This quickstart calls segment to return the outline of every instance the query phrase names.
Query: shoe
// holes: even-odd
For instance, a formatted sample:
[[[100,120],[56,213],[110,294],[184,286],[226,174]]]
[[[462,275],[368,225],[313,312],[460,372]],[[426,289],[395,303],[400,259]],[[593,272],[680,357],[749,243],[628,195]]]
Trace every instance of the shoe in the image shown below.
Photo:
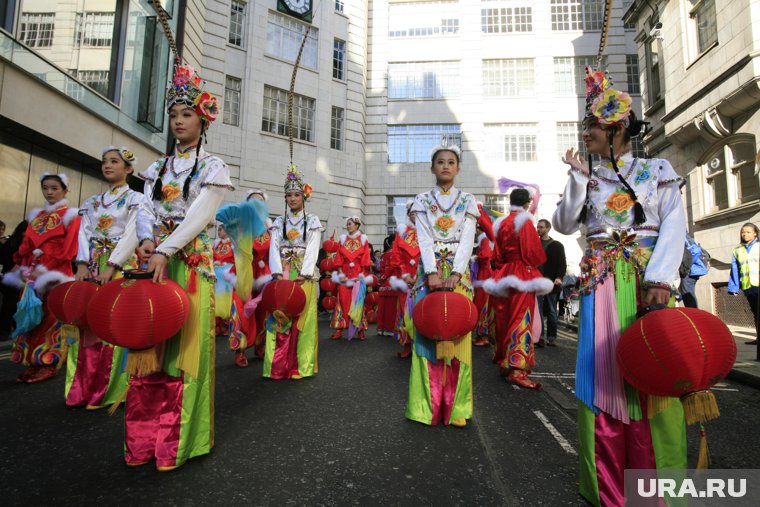
[[[129,467],[137,467],[142,466],[148,463],[150,461],[148,460],[144,460],[146,461],[132,462],[126,462],[126,465]]]
[[[239,367],[244,368],[248,366],[248,360],[246,355],[244,351],[237,351],[235,354],[235,364]]]
[[[157,466],[157,470],[160,472],[167,472],[172,471],[182,466],[185,463],[181,463],[183,464],[179,464],[170,466]]]
[[[333,340],[337,340],[341,339],[342,335],[342,331],[339,329],[338,329],[331,335],[330,339]]]
[[[548,340],[546,341],[546,345],[550,347],[555,347],[557,346],[556,341],[556,339],[552,340]]]
[[[757,345],[757,339],[753,340],[750,341],[744,343],[747,345]]]
[[[28,383],[36,383],[44,381],[53,378],[57,373],[57,368],[53,366],[45,366],[38,368],[37,372],[30,378],[25,381]]]
[[[24,383],[29,382],[30,379],[37,375],[39,367],[30,366],[17,376],[16,383]]]
[[[366,340],[366,338],[364,330],[361,330],[358,334],[358,338],[361,342],[362,341]]]
[[[466,419],[462,418],[452,418],[450,422],[450,425],[461,428],[466,426],[467,422]]]
[[[524,370],[517,370],[515,369],[510,372],[510,374],[506,379],[508,383],[514,384],[527,389],[539,389],[542,387],[542,383],[533,381],[528,378],[528,373]]]
[[[397,353],[397,357],[402,358],[407,358],[411,356],[411,352],[412,352],[410,344],[406,344],[405,346],[404,344],[404,349],[400,352]]]
[[[536,349],[537,348],[544,348],[545,346],[545,341],[542,339],[535,344]]]
[[[295,380],[299,380],[303,378],[300,374],[295,374],[291,376],[290,379]]]

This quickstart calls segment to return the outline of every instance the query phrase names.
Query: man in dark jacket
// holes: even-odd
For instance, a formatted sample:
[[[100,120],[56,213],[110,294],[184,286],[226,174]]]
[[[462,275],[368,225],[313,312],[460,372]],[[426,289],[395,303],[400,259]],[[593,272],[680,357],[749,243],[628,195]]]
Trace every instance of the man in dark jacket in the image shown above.
[[[557,328],[558,299],[562,285],[562,280],[565,275],[567,267],[564,246],[560,242],[548,237],[552,227],[547,219],[540,219],[536,228],[548,261],[539,268],[544,277],[554,281],[555,289],[549,294],[538,297],[539,310],[542,321],[542,335],[537,345],[539,347],[543,347],[545,343],[551,346],[556,346]],[[544,318],[546,318],[546,324],[543,326]]]

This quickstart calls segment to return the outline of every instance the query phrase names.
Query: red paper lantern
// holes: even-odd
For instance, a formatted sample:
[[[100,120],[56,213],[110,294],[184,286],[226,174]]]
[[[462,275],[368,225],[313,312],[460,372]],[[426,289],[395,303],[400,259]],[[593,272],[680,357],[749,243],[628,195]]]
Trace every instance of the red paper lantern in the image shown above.
[[[332,279],[328,278],[324,278],[319,282],[320,286],[321,289],[326,292],[331,292],[335,290],[336,286],[335,282]]]
[[[680,397],[684,405],[687,423],[701,422],[718,417],[719,413],[714,396],[709,388],[722,380],[730,371],[736,359],[736,345],[732,333],[720,319],[708,312],[693,308],[669,308],[651,312],[634,322],[622,335],[617,346],[617,361],[621,372],[628,382],[644,393],[659,396]]]
[[[300,285],[290,280],[281,279],[269,283],[264,289],[261,303],[268,313],[280,312],[290,319],[292,319],[300,315],[304,308],[306,303],[306,296]]]
[[[327,296],[322,299],[322,306],[327,310],[333,310],[335,307],[337,302],[336,297],[332,296]]]
[[[377,323],[377,313],[374,309],[370,309],[365,312],[365,316],[369,324],[372,324]]]
[[[336,253],[340,247],[340,243],[334,240],[334,232],[333,235],[328,240],[324,241],[323,246],[324,250],[328,253]]]
[[[91,301],[87,311],[91,329],[103,340],[112,344],[132,349],[146,349],[167,340],[179,332],[186,322],[189,311],[189,297],[179,284],[167,279],[160,283],[153,283],[151,273],[127,273],[124,278],[114,280],[100,287],[98,296]]]
[[[324,258],[320,263],[320,270],[325,273],[327,273],[332,272],[335,268],[335,263],[334,259],[330,258]]]
[[[452,341],[464,336],[475,328],[478,318],[478,313],[474,303],[464,295],[448,291],[438,291],[430,293],[424,297],[414,306],[413,315],[413,321],[416,328],[423,337],[438,341]]]
[[[373,307],[377,306],[377,305],[379,301],[379,297],[378,292],[370,292],[366,294],[365,299],[365,306]]]
[[[92,299],[101,287],[92,281],[72,281],[58,285],[51,290],[47,298],[47,307],[56,318],[65,324],[83,327],[88,327],[87,311],[88,305]]]

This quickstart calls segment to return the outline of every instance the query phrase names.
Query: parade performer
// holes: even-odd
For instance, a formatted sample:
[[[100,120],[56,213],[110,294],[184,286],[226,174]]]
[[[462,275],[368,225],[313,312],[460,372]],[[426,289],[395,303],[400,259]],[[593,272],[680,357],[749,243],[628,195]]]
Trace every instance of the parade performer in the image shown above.
[[[472,287],[469,272],[469,264],[479,212],[474,196],[455,188],[454,181],[460,170],[460,150],[457,146],[441,147],[434,148],[431,154],[431,171],[436,177],[436,188],[415,197],[411,212],[414,214],[421,259],[418,275],[411,297],[416,303],[429,292],[441,289],[454,290],[472,299]],[[454,351],[453,358],[445,359],[438,351],[438,343],[422,336],[411,326],[413,343],[408,401],[405,414],[408,419],[434,426],[440,421],[445,425],[466,426],[466,420],[472,417],[472,350],[470,333],[453,342]]]
[[[684,412],[678,399],[647,396],[624,382],[615,359],[616,347],[621,333],[634,321],[637,310],[653,304],[668,304],[675,289],[686,230],[684,210],[679,190],[680,178],[666,159],[641,159],[632,157],[630,139],[641,132],[643,125],[632,112],[630,96],[611,87],[604,73],[587,69],[587,108],[583,136],[588,153],[603,157],[599,164],[586,168],[584,158],[570,148],[562,160],[570,165],[569,178],[563,197],[553,217],[553,225],[561,234],[572,234],[580,229],[588,244],[581,266],[582,291],[576,371],[576,396],[579,401],[578,417],[581,494],[594,505],[624,505],[624,469],[687,469]],[[664,334],[651,339],[668,340]]]
[[[396,323],[396,319],[398,291],[390,286],[390,279],[392,275],[393,254],[392,249],[393,242],[387,236],[384,241],[384,248],[379,265],[378,280],[378,288],[379,300],[377,314],[377,334],[382,335],[393,336]]]
[[[472,346],[488,346],[495,338],[495,323],[493,307],[490,301],[490,296],[483,288],[483,282],[492,277],[493,273],[491,265],[495,238],[490,213],[479,203],[480,216],[477,225],[476,247],[471,266],[471,273],[475,293],[473,301],[479,313],[478,323],[474,332],[475,336]]]
[[[214,369],[215,347],[214,324],[214,280],[212,243],[206,231],[227,191],[233,189],[228,168],[220,158],[208,154],[202,145],[203,134],[219,114],[218,100],[212,95],[199,89],[202,81],[190,65],[177,66],[166,98],[171,130],[178,143],[173,153],[158,160],[138,176],[145,181],[145,194],[152,200],[150,209],[141,209],[138,215],[138,233],[143,227],[153,228],[153,235],[139,237],[139,257],[148,259],[147,270],[154,273],[153,280],[160,283],[165,277],[175,281],[186,290],[190,301],[189,316],[183,328],[174,337],[151,349],[136,352],[147,356],[141,359],[149,371],[153,368],[150,354],[157,362],[154,372],[131,376],[127,397],[125,419],[125,459],[129,466],[142,465],[155,458],[158,471],[171,471],[193,457],[209,453],[214,444]]]
[[[359,340],[365,340],[365,331],[368,325],[364,310],[364,301],[367,291],[367,285],[373,283],[369,279],[372,259],[367,237],[360,232],[361,220],[357,215],[347,218],[346,224],[347,234],[341,234],[339,241],[340,246],[334,260],[338,269],[333,274],[333,280],[337,286],[337,300],[330,326],[335,330],[331,337],[332,341],[341,339],[343,329],[349,329],[348,337],[350,341],[357,332]]]
[[[227,334],[232,303],[232,295],[234,291],[235,280],[234,259],[234,255],[231,241],[227,235],[223,223],[217,227],[217,237],[213,243],[213,251],[214,269],[216,278],[215,287],[215,312],[216,320],[215,333],[217,336]]]
[[[284,278],[300,284],[306,295],[306,304],[301,314],[283,329],[279,329],[272,314],[268,316],[265,324],[266,336],[263,376],[274,379],[299,379],[317,374],[318,331],[317,326],[317,282],[318,278],[317,261],[323,228],[318,217],[305,211],[305,202],[311,194],[312,186],[304,183],[301,175],[295,166],[290,165],[284,186],[286,209],[285,214],[276,218],[270,230],[269,263],[272,277],[275,281]]]
[[[17,382],[35,383],[52,378],[65,361],[65,345],[61,330],[62,326],[47,309],[44,302],[48,290],[58,283],[73,280],[72,262],[77,253],[80,219],[77,208],[70,208],[66,196],[68,192],[68,180],[65,174],[43,173],[40,179],[42,194],[46,201],[44,208],[33,209],[28,215],[29,223],[18,251],[14,255],[15,267],[3,276],[3,283],[23,290],[15,318],[17,326],[13,334],[14,339],[11,358],[13,362],[28,367],[17,378]]]
[[[398,224],[392,251],[393,267],[393,274],[390,279],[390,286],[398,291],[399,295],[397,299],[398,310],[397,315],[396,334],[398,342],[404,348],[397,355],[401,358],[411,357],[412,342],[409,330],[412,318],[413,299],[408,296],[410,288],[414,286],[419,268],[420,250],[415,224],[416,216],[412,211],[413,200],[407,204],[407,224]]]
[[[270,240],[271,236],[269,231],[272,226],[271,220],[267,217],[266,230],[253,240],[253,266],[254,285],[252,297],[255,298],[260,294],[264,286],[271,278],[271,272],[269,264],[269,260]],[[266,312],[263,307],[257,307],[253,316],[256,324],[256,337],[251,337],[257,357],[263,358],[266,334],[265,326]],[[248,192],[247,200],[255,199],[267,202],[268,196],[265,191],[259,189],[255,189]]]
[[[527,211],[532,197],[526,188],[514,188],[510,194],[510,214],[497,220],[494,225],[496,241],[493,259],[495,267],[493,278],[485,281],[482,287],[492,296],[496,325],[496,345],[493,362],[500,366],[501,372],[508,382],[525,388],[534,389],[540,388],[541,384],[528,378],[535,362],[533,342],[540,336],[540,326],[535,333],[537,315],[536,295],[550,292],[553,288],[553,282],[541,276],[538,266],[547,261],[533,222],[533,216]]]
[[[127,184],[127,176],[133,172],[137,160],[129,149],[110,146],[103,151],[101,168],[103,176],[109,184],[109,190],[91,197],[85,201],[80,209],[81,223],[78,238],[77,270],[75,276],[77,280],[93,279],[103,285],[115,276],[120,278],[122,269],[137,269],[138,261],[135,251],[137,244],[136,224],[139,207],[147,205],[143,194],[131,190]],[[110,405],[120,398],[127,386],[127,376],[123,371],[122,364],[125,350],[102,341],[89,330],[79,328],[79,340],[69,345],[65,393],[67,406],[86,406],[89,410]]]

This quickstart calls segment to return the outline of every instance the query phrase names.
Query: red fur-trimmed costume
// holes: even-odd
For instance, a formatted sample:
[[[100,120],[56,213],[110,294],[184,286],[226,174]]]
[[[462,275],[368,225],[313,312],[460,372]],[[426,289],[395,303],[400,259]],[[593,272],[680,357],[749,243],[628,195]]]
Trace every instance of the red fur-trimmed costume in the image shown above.
[[[392,247],[393,257],[393,274],[390,278],[390,286],[399,291],[396,332],[398,341],[405,348],[399,353],[399,357],[408,357],[411,353],[411,340],[407,328],[407,324],[411,325],[411,314],[413,302],[408,298],[408,291],[414,284],[419,266],[420,256],[420,249],[418,241],[416,228],[407,224],[398,224],[397,233]]]
[[[495,238],[491,221],[489,216],[479,203],[481,215],[478,221],[478,227],[483,231],[476,239],[476,247],[470,274],[474,273],[473,279],[474,295],[473,301],[479,313],[478,323],[474,332],[475,338],[473,346],[485,346],[495,340],[495,318],[490,296],[483,288],[484,281],[494,276],[491,264],[494,252],[493,246]]]
[[[377,328],[378,334],[382,334],[393,335],[396,327],[399,292],[391,286],[390,281],[392,274],[394,259],[392,250],[388,249],[383,253],[380,264],[379,283],[379,299],[377,315]]]
[[[352,234],[344,234],[340,236],[340,245],[335,257],[337,271],[333,272],[333,280],[337,285],[337,300],[330,327],[336,330],[332,337],[334,339],[340,339],[342,329],[349,329],[349,339],[353,337],[353,331],[358,331],[359,339],[364,339],[364,331],[369,327],[364,312],[364,298],[366,294],[366,286],[372,261],[367,237],[358,230]]]

